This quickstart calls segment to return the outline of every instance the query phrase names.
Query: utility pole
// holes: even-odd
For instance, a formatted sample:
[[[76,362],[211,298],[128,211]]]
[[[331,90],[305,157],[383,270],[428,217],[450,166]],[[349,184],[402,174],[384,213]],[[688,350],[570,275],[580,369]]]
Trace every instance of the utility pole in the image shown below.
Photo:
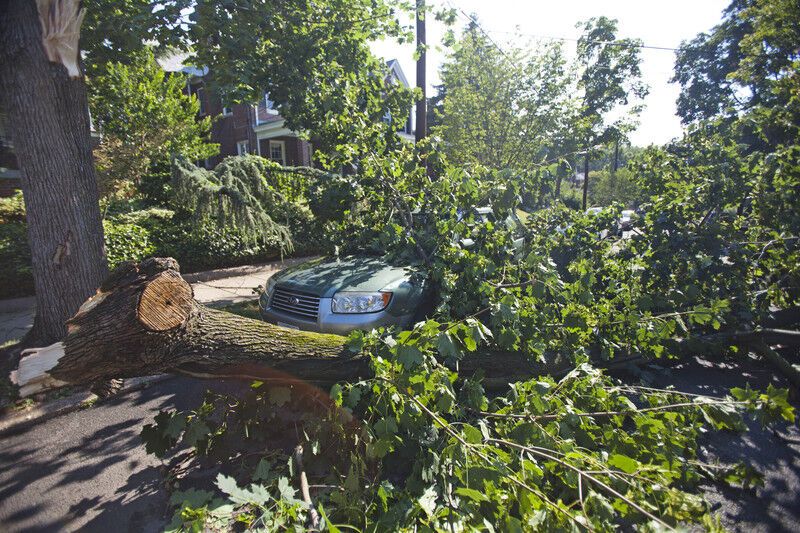
[[[418,143],[427,136],[427,108],[426,85],[426,54],[425,47],[426,43],[425,8],[425,0],[417,0],[416,5],[416,39],[418,58],[416,67],[416,86],[421,89],[422,95],[421,100],[417,102],[416,109],[416,118],[415,141]]]

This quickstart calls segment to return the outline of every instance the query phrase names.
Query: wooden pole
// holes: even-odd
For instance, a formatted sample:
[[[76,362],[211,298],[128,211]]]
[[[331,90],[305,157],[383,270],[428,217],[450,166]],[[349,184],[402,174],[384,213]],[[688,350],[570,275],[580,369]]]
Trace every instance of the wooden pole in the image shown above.
[[[415,140],[417,143],[424,139],[427,135],[427,103],[426,80],[426,52],[425,48],[426,42],[425,0],[417,0],[416,9],[416,39],[418,56],[416,68],[416,86],[422,91],[422,98],[417,102],[416,111],[416,119]]]

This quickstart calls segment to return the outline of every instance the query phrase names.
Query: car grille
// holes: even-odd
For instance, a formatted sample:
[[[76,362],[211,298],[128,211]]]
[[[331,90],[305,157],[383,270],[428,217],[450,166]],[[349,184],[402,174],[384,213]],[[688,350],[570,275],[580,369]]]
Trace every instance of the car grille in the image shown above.
[[[287,290],[282,288],[276,287],[271,299],[271,309],[278,311],[305,319],[316,321],[318,317],[320,298],[309,294]]]

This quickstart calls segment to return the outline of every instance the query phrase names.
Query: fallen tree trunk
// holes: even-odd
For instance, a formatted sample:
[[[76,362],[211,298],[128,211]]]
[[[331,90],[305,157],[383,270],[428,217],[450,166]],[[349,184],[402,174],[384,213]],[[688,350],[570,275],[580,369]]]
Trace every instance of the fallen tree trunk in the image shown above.
[[[22,396],[69,384],[98,384],[114,378],[143,376],[167,372],[177,372],[205,378],[232,377],[255,379],[297,379],[328,383],[357,379],[369,375],[369,359],[361,354],[353,354],[347,349],[345,336],[298,331],[208,308],[194,301],[191,286],[180,276],[177,262],[173,259],[153,258],[139,264],[127,263],[119,267],[67,323],[68,333],[62,341],[47,347],[26,351],[11,379],[19,385]],[[472,354],[460,362],[460,370],[468,374],[480,368],[484,370],[487,383],[507,383],[523,377],[555,370],[529,361],[522,355],[511,353]]]

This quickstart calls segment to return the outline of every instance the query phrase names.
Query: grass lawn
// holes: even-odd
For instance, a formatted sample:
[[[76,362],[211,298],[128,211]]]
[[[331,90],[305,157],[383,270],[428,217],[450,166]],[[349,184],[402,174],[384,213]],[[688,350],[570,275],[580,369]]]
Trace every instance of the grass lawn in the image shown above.
[[[257,298],[254,299],[228,305],[221,308],[222,310],[248,318],[256,319],[260,319],[258,300]]]

